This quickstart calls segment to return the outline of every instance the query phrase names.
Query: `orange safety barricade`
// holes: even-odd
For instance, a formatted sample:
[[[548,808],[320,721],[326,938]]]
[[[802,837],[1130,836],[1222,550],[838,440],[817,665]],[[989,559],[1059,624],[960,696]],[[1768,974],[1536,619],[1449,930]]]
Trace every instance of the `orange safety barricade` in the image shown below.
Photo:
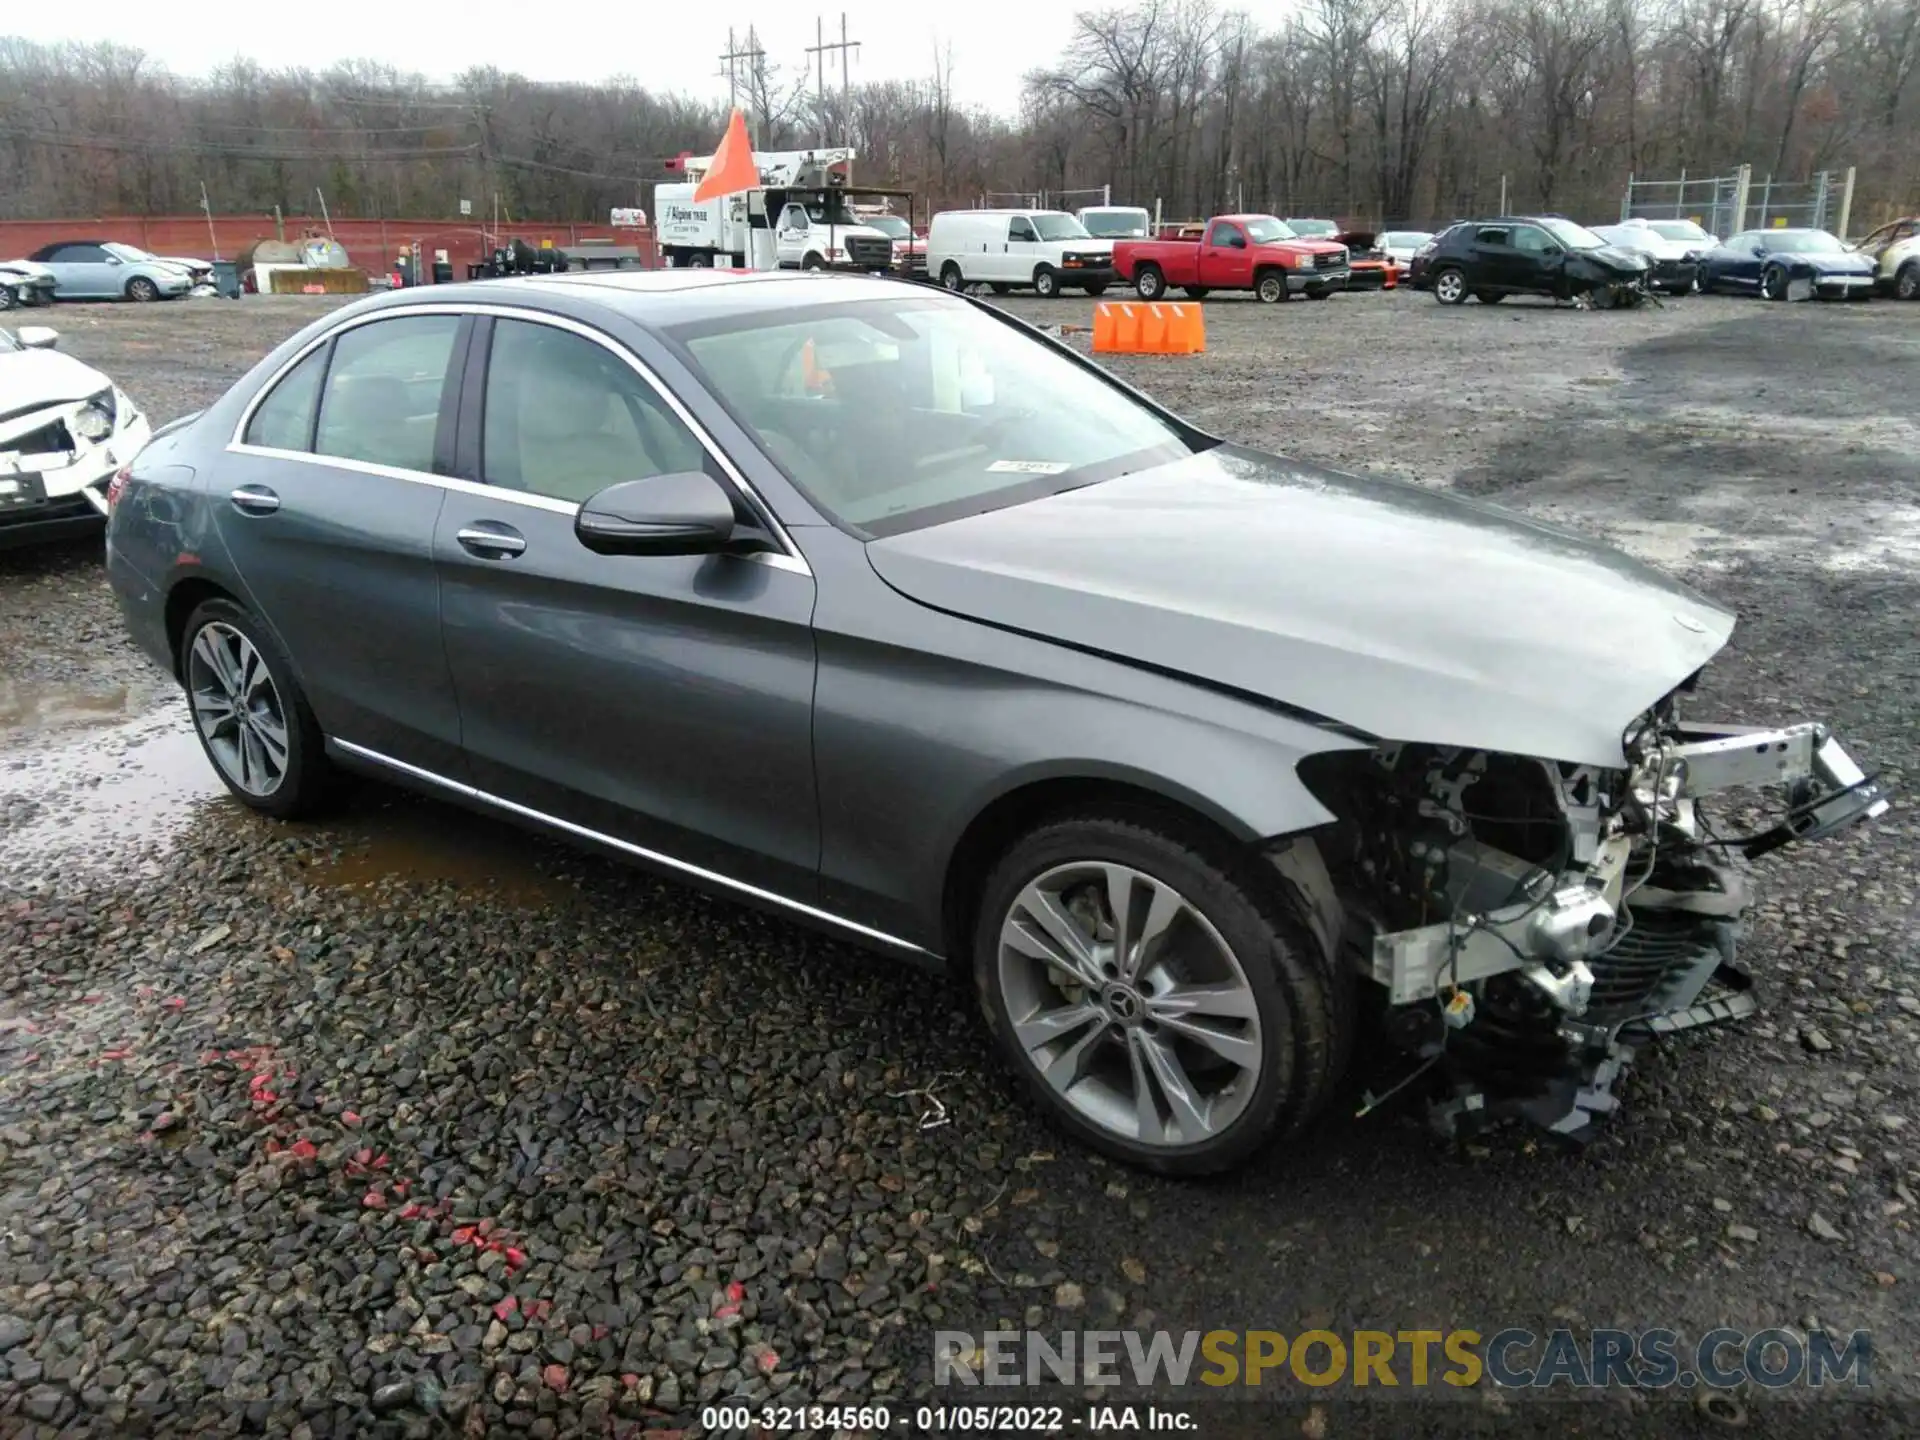
[[[1135,354],[1178,354],[1201,353],[1205,351],[1205,328],[1202,307],[1196,303],[1171,304],[1128,302],[1101,302],[1096,304],[1093,329],[1093,348],[1096,353]]]

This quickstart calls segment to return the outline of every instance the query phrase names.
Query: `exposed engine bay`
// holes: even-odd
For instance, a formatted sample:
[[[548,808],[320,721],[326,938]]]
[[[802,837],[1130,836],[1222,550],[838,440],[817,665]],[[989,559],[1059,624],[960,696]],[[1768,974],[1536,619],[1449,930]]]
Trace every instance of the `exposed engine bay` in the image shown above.
[[[1753,1013],[1752,981],[1734,960],[1749,888],[1740,864],[1797,841],[1817,839],[1888,810],[1887,792],[1818,724],[1764,730],[1683,724],[1676,703],[1691,681],[1642,717],[1623,740],[1626,768],[1610,769],[1446,747],[1388,744],[1303,766],[1303,776],[1341,820],[1315,837],[1342,914],[1345,955],[1378,989],[1393,1094],[1418,1080],[1432,1086],[1431,1118],[1444,1134],[1459,1135],[1517,1116],[1573,1143],[1587,1141],[1598,1118],[1617,1108],[1612,1086],[1648,1038]],[[1727,839],[1714,833],[1703,799],[1728,788],[1785,786],[1787,808],[1777,824],[1757,834]]]

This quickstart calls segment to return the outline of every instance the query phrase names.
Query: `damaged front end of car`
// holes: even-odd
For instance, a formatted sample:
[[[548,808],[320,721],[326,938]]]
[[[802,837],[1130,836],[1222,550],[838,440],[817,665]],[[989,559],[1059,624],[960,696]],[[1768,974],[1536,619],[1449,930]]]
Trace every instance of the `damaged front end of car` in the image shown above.
[[[1698,675],[1643,716],[1623,739],[1624,767],[1613,769],[1447,747],[1395,744],[1313,758],[1302,776],[1341,821],[1315,837],[1344,920],[1347,956],[1376,992],[1392,1092],[1418,1081],[1432,1086],[1431,1119],[1443,1134],[1459,1136],[1514,1117],[1577,1144],[1617,1105],[1612,1089],[1639,1046],[1652,1038],[1754,1012],[1751,982],[1734,958],[1749,894],[1743,863],[1794,842],[1818,839],[1888,810],[1888,792],[1818,723],[1763,730],[1684,723],[1677,708]],[[1715,835],[1704,801],[1731,788],[1782,786],[1785,807],[1772,827],[1734,840]]]

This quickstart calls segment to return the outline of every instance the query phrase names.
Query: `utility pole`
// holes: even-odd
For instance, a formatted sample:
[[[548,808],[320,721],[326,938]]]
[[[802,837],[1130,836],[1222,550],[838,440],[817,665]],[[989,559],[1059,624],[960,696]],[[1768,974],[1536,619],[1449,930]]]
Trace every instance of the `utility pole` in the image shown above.
[[[730,108],[738,109],[738,89],[741,78],[736,62],[744,62],[751,67],[764,56],[754,29],[750,27],[744,44],[737,42],[734,30],[729,27],[727,51],[719,58],[725,67],[724,72],[729,82]],[[750,87],[750,100],[755,92]],[[750,70],[748,78],[752,78]]]
[[[849,52],[860,47],[860,42],[849,41],[846,15],[843,11],[840,18],[840,40],[835,44],[824,40],[824,19],[816,16],[816,46],[806,48],[806,53],[815,56],[816,72],[816,100],[819,117],[820,144],[823,149],[827,144],[825,93],[825,56],[828,51],[839,51],[842,73],[842,91],[843,105],[850,92]]]

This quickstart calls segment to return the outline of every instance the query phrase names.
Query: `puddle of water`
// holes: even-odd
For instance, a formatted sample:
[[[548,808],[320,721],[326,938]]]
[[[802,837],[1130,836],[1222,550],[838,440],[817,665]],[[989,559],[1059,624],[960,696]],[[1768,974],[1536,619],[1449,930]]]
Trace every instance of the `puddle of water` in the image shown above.
[[[54,683],[32,682],[0,675],[0,729],[36,729],[78,724],[102,724],[127,718],[130,694],[126,686],[89,690]]]
[[[567,880],[544,873],[535,865],[541,851],[538,839],[519,829],[436,801],[369,785],[342,814],[306,828],[316,843],[327,848],[310,853],[303,863],[302,878],[311,885],[345,889],[379,889],[391,884],[415,886],[444,884],[517,909],[563,906],[578,900],[578,890]]]
[[[236,807],[216,778],[185,716],[172,708],[104,731],[96,729],[18,754],[0,770],[0,853],[12,869],[51,869],[79,856],[102,868],[126,864],[131,851],[175,836],[206,814]]]

